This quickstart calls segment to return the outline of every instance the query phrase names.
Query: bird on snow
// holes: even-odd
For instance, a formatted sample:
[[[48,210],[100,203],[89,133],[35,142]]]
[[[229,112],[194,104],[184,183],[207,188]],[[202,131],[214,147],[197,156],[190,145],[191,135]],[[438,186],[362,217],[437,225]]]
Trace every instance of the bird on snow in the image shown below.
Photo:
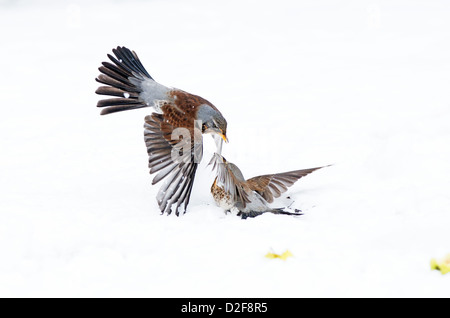
[[[234,209],[239,211],[238,216],[244,219],[248,217],[255,217],[264,213],[268,212],[276,214],[295,215],[300,214],[286,211],[281,208],[272,208],[267,204],[271,203],[283,193],[299,179],[323,167],[319,167],[273,174],[263,175],[251,178],[246,180],[241,171],[236,165],[228,161],[218,153],[215,153],[209,164],[213,164],[213,170],[217,169],[217,175],[211,187],[211,193],[217,205],[227,211]]]
[[[228,141],[226,136],[227,122],[221,113],[212,103],[201,97],[176,88],[167,87],[155,81],[145,69],[134,51],[120,46],[112,50],[114,55],[107,55],[111,62],[103,62],[99,69],[101,73],[95,80],[103,85],[96,90],[96,94],[114,96],[99,101],[97,106],[103,108],[101,115],[147,107],[151,107],[155,111],[145,117],[144,131],[145,141],[149,158],[150,174],[156,174],[152,181],[153,185],[165,179],[157,195],[157,200],[162,214],[170,214],[174,205],[176,216],[180,214],[180,209],[185,213],[188,206],[196,171],[203,154],[203,145],[202,134],[210,133],[220,137],[220,150],[223,141]]]

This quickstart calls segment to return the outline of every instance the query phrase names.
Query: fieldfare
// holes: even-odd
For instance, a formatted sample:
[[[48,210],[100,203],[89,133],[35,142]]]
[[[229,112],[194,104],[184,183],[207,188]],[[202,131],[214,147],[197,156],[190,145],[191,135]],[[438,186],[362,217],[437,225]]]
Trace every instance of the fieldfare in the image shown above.
[[[157,200],[162,214],[172,212],[172,205],[176,205],[175,210],[177,216],[182,209],[185,214],[188,205],[197,167],[202,157],[202,151],[203,147],[202,134],[210,133],[214,136],[221,136],[220,149],[223,140],[227,141],[226,133],[227,123],[219,110],[211,103],[202,97],[188,93],[182,90],[165,86],[155,81],[142,65],[136,53],[125,47],[118,47],[112,50],[115,56],[107,55],[112,62],[103,62],[99,69],[101,73],[95,80],[107,86],[101,86],[96,90],[96,94],[114,96],[114,98],[103,99],[98,102],[97,107],[104,107],[100,115],[153,106],[154,112],[145,117],[144,131],[145,141],[149,158],[150,174],[157,173],[153,179],[152,184],[165,180],[157,195]]]
[[[211,187],[211,192],[217,205],[227,211],[229,211],[234,208],[239,211],[238,215],[244,219],[248,217],[255,217],[266,212],[270,212],[275,214],[298,215],[300,214],[286,211],[281,208],[272,208],[267,204],[271,203],[283,193],[299,179],[323,167],[319,167],[274,174],[262,175],[246,180],[241,171],[235,164],[227,161],[224,157],[217,153],[215,153],[209,164],[213,164],[213,169],[217,169],[217,175]]]

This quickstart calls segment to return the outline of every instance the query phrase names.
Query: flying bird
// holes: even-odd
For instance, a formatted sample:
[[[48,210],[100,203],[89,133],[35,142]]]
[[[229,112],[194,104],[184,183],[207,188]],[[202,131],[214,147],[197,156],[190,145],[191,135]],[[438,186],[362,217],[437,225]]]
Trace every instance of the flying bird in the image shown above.
[[[323,167],[319,167],[273,174],[263,175],[251,178],[246,180],[241,171],[236,165],[228,161],[218,153],[215,153],[210,162],[217,171],[217,175],[211,187],[211,193],[217,205],[227,211],[235,208],[239,211],[238,215],[244,219],[248,217],[255,217],[264,213],[268,212],[276,214],[295,215],[300,214],[286,211],[281,208],[272,208],[267,204],[271,203],[283,193],[299,179]]]
[[[145,117],[144,131],[145,141],[149,158],[150,174],[156,174],[152,181],[153,185],[164,179],[164,184],[160,187],[157,197],[158,204],[162,214],[170,214],[174,205],[177,217],[182,209],[184,214],[188,206],[191,192],[197,168],[202,156],[203,145],[202,134],[210,133],[220,138],[220,150],[223,141],[228,141],[226,134],[227,122],[221,113],[212,103],[201,97],[176,88],[167,87],[155,81],[143,66],[135,52],[120,46],[112,50],[114,55],[107,54],[110,62],[103,62],[99,69],[101,73],[95,80],[103,85],[96,90],[96,94],[114,96],[99,101],[97,106],[102,108],[101,115],[109,114],[122,111],[150,107],[155,111]]]

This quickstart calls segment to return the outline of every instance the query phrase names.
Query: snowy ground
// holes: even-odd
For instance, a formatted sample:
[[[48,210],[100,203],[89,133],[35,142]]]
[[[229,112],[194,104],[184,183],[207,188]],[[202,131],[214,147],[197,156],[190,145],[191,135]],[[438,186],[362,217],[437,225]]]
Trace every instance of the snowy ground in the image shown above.
[[[450,4],[446,1],[243,1],[54,1],[4,1],[0,1],[1,68],[0,91],[0,150],[0,297],[47,297],[316,297],[450,297],[450,276],[429,269],[429,260],[449,253],[450,197]],[[275,206],[291,205],[304,211],[304,215],[296,218],[268,214],[254,219],[242,220],[216,208],[208,192],[213,176],[205,163],[199,170],[188,213],[182,217],[160,215],[154,198],[158,188],[151,186],[142,128],[147,109],[101,117],[95,105],[99,97],[95,95],[97,68],[112,48],[124,44],[137,52],[147,69],[159,82],[203,96],[215,104],[227,118],[230,143],[225,145],[223,155],[242,169],[246,177],[334,163],[297,182]],[[264,258],[269,251],[281,253],[288,249],[294,256],[285,260]],[[209,135],[205,140],[207,153],[215,148]]]

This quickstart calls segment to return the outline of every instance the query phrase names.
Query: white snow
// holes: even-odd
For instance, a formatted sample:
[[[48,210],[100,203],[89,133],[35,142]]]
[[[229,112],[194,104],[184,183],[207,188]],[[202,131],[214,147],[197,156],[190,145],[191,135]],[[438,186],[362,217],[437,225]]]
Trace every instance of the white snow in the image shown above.
[[[327,296],[348,297],[450,297],[450,276],[430,270],[429,262],[450,252],[449,226],[450,186],[450,3],[446,1],[283,1],[119,1],[31,1],[0,1],[0,33],[5,50],[0,53],[0,102],[3,111],[0,120],[0,256],[0,297],[125,297],[304,297]],[[223,156],[240,167],[245,177],[332,164],[297,182],[275,205],[301,209],[305,215],[296,218],[269,214],[245,221],[216,207],[208,192],[214,177],[207,164],[216,144],[210,136],[205,136],[205,151],[187,213],[181,217],[160,215],[155,197],[160,186],[151,186],[143,133],[144,118],[149,108],[100,117],[96,103],[102,96],[95,96],[97,69],[116,45],[124,45],[135,51],[148,71],[156,80],[204,97],[218,107],[228,122],[229,143],[223,146]],[[287,249],[294,255],[286,260],[264,258],[270,250],[280,254]],[[119,29],[116,21],[132,10],[132,18]]]

